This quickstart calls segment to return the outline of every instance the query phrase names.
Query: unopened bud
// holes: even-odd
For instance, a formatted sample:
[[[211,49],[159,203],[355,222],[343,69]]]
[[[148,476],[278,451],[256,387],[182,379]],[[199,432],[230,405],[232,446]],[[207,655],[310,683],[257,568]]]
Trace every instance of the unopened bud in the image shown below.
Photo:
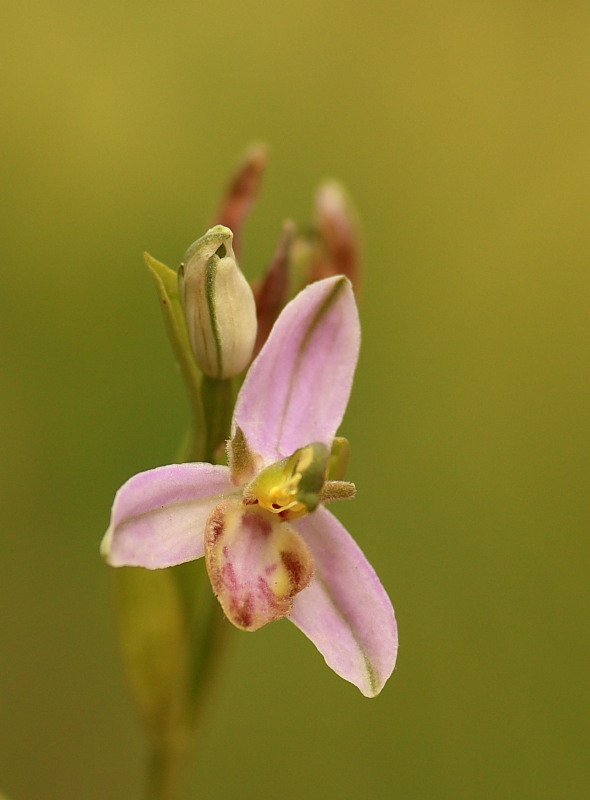
[[[358,219],[351,200],[345,189],[335,181],[326,181],[319,188],[316,195],[316,224],[323,247],[323,251],[314,266],[311,279],[317,280],[339,274],[346,275],[357,289],[360,276],[360,248]]]
[[[257,311],[258,327],[255,353],[257,354],[265,343],[276,320],[288,300],[290,273],[291,250],[295,235],[295,224],[288,220],[283,225],[281,236],[278,245],[271,262],[261,281],[254,287]]]
[[[189,336],[196,362],[206,375],[219,379],[233,377],[246,369],[251,359],[256,336],[256,309],[252,290],[237,264],[232,246],[233,233],[228,227],[218,225],[212,228],[189,248],[179,271],[179,291],[183,304]]]
[[[240,246],[243,226],[259,194],[268,158],[267,148],[264,144],[258,143],[248,147],[241,157],[232,174],[220,207],[213,221],[228,226],[234,233],[234,248],[238,256],[241,252]]]

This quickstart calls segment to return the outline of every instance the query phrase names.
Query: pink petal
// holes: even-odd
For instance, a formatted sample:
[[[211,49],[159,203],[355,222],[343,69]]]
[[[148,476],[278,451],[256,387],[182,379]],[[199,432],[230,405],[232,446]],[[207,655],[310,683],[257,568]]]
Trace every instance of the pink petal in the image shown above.
[[[254,631],[271,621],[284,617],[291,611],[295,594],[308,585],[313,575],[313,560],[305,543],[286,522],[281,521],[274,515],[255,506],[247,506],[236,499],[221,502],[212,512],[207,524],[205,540],[207,568],[213,589],[227,617],[234,625],[245,630]]]
[[[393,671],[397,652],[397,628],[392,605],[375,572],[360,549],[339,521],[321,506],[313,513],[294,522],[294,526],[309,545],[315,561],[315,577],[311,584],[296,597],[290,618],[314,643],[332,669],[340,676],[356,685],[365,696],[371,697],[378,694]]]
[[[141,566],[153,569],[172,566],[201,557],[204,553],[204,533],[206,521],[213,508],[222,497],[237,492],[230,482],[228,468],[204,463],[188,463],[165,466],[137,474],[126,482],[116,494],[111,513],[111,522],[101,545],[101,551],[112,566]]]
[[[360,330],[357,310],[350,282],[341,275],[311,284],[285,307],[274,326],[267,341],[248,373],[236,403],[233,424],[242,428],[251,447],[269,461],[277,460],[312,442],[323,442],[329,446],[343,416],[348,402],[360,344]]]

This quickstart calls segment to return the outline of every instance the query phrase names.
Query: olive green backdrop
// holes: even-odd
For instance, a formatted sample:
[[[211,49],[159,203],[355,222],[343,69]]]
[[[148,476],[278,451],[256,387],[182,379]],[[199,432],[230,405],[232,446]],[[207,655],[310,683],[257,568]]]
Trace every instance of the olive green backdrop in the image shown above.
[[[0,566],[0,788],[13,800],[137,800],[141,791],[143,742],[124,687],[111,626],[109,573],[97,553],[114,491],[132,473],[170,460],[186,422],[185,398],[165,341],[155,294],[140,256],[144,248],[173,266],[208,223],[229,169],[244,146],[256,138],[271,144],[272,162],[261,201],[247,228],[243,269],[253,278],[268,261],[285,216],[306,223],[318,180],[337,176],[350,188],[363,220],[366,272],[362,302],[364,341],[358,377],[343,431],[351,440],[358,499],[338,511],[380,573],[397,609],[401,642],[397,670],[380,697],[369,701],[329,671],[311,644],[285,620],[253,635],[237,633],[209,704],[192,788],[199,800],[284,800],[576,798],[587,797],[588,583],[588,317],[590,174],[590,7],[566,0],[344,1],[93,2],[35,0],[5,5],[2,15],[2,262],[0,300],[1,527]]]

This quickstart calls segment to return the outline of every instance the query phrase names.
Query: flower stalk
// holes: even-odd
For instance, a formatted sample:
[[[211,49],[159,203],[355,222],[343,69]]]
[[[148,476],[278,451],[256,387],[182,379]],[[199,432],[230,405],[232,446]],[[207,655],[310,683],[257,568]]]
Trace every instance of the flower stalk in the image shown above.
[[[225,443],[229,439],[234,400],[234,382],[230,379],[217,379],[204,375],[202,383],[202,393],[204,413],[206,423],[206,430],[204,456],[202,460],[212,463],[222,463],[225,453]]]
[[[180,800],[202,708],[230,629],[252,631],[285,617],[312,641],[330,668],[370,698],[378,695],[393,670],[397,649],[397,628],[390,600],[364,555],[325,504],[355,496],[356,487],[345,479],[350,450],[347,439],[336,436],[348,402],[360,345],[359,320],[350,278],[358,279],[358,251],[355,221],[345,193],[336,184],[324,185],[317,197],[317,228],[309,239],[297,235],[293,223],[286,223],[270,266],[254,293],[237,265],[233,233],[239,233],[257,195],[266,162],[266,150],[254,147],[247,153],[228,188],[215,225],[189,248],[177,273],[145,253],[145,260],[155,284],[166,330],[188,396],[190,428],[175,463],[137,474],[118,490],[100,552],[116,570],[115,593],[121,650],[135,700],[149,739],[147,800]]]

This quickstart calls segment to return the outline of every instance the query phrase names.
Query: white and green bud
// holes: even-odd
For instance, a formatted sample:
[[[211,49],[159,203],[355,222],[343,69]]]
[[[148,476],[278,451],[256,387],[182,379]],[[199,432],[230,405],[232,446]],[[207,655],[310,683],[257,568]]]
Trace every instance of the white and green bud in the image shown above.
[[[218,379],[230,378],[246,370],[252,357],[257,327],[255,302],[251,288],[237,264],[232,246],[233,234],[229,228],[218,225],[212,228],[189,248],[179,271],[179,292],[183,305],[189,337],[196,362],[205,375]]]

